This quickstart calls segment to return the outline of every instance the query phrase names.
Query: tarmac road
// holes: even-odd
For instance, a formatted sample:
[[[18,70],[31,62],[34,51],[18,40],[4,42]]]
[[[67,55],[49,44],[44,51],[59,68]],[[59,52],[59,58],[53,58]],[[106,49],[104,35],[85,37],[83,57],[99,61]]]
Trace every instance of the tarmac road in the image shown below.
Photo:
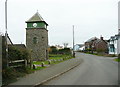
[[[81,53],[76,53],[76,56],[83,59],[84,60],[82,64],[81,64],[75,68],[64,74],[51,80],[50,81],[43,84],[44,85],[118,85],[118,63],[113,61],[113,58],[109,57],[104,57],[87,54]]]

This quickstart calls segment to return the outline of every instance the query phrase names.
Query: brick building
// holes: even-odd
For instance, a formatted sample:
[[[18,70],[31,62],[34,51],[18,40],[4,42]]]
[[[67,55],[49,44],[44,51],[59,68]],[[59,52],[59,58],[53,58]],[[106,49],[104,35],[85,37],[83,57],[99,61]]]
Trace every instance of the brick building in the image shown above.
[[[105,41],[101,35],[100,39],[99,39],[96,37],[94,37],[85,42],[85,50],[93,52],[99,52],[100,54],[100,52],[104,53],[108,53],[108,45],[106,39]]]

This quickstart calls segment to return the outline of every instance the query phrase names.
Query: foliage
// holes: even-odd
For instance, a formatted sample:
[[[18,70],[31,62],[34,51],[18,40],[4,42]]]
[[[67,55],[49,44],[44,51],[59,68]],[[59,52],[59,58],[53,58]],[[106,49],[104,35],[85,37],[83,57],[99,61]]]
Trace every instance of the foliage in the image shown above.
[[[54,46],[51,46],[49,50],[49,53],[52,54],[71,54],[71,49],[70,48],[66,48],[57,50],[58,49]]]
[[[51,46],[50,49],[50,53],[52,54],[56,54],[58,50],[57,49],[55,46]]]
[[[3,54],[2,65],[3,70],[4,69],[7,68],[7,60],[9,61],[19,60],[23,60],[26,59],[26,60],[30,59],[30,54],[28,50],[24,48],[17,48],[13,46],[8,46],[8,59],[6,59],[6,55],[5,57],[6,54]]]
[[[16,70],[13,68],[9,68],[2,70],[2,78],[4,79],[8,78],[6,79],[14,79],[16,74]]]
[[[32,69],[32,71],[40,70],[46,68],[46,66],[44,67],[37,67],[36,69]]]
[[[59,59],[70,56],[71,55],[66,55],[58,54],[54,55],[56,54],[52,55],[54,54],[51,55],[51,53],[49,59]]]
[[[12,82],[17,81],[17,78],[25,76],[25,75],[33,72],[32,70],[27,67],[17,68],[9,68],[11,67],[4,69],[2,71],[2,83],[3,85],[7,85]]]
[[[115,61],[120,62],[120,54],[118,54],[118,58],[114,59]]]
[[[99,53],[106,52],[106,50],[104,49],[97,49],[96,51]]]
[[[118,56],[119,60],[120,58],[120,53]]]
[[[33,64],[40,65],[41,65],[42,62],[44,62],[44,64],[48,64],[48,61],[34,61]]]
[[[8,49],[8,56],[9,60],[18,60],[27,59],[27,61],[30,57],[30,55],[28,51],[29,50],[22,48],[24,49],[20,48],[22,49],[15,48],[17,47],[10,46]]]
[[[71,54],[71,52],[70,48],[63,48],[65,49],[61,49],[57,52],[60,54]]]
[[[14,68],[7,68],[3,70],[2,71],[2,84],[4,85],[8,85],[8,84],[17,80],[17,76],[18,77],[22,75],[19,71],[18,73]]]
[[[12,82],[17,80],[17,78],[23,76],[27,73],[31,73],[31,70],[28,68],[24,66],[22,67],[13,68],[9,67],[6,67],[7,63],[6,65],[6,59],[4,58],[1,60],[3,61],[2,66],[3,71],[2,69],[3,84],[5,84],[5,85]],[[9,61],[20,60],[27,59],[27,61],[30,57],[30,54],[28,50],[24,48],[17,48],[13,46],[9,46],[8,49],[8,55]]]
[[[116,57],[116,55],[114,54],[108,54],[105,56],[110,57]]]
[[[9,68],[5,69],[1,72],[3,72],[2,76],[3,74],[3,84],[7,85],[9,83],[16,81],[17,79],[18,78],[30,73],[35,72],[33,71],[40,70],[46,68],[46,66],[44,67],[39,67],[39,66],[35,69],[31,69],[27,67],[15,68]],[[71,55],[67,55],[55,54],[50,54],[50,58],[48,59],[52,59],[56,60],[64,58],[69,56]],[[41,61],[37,61],[35,62],[33,62],[33,64],[40,65],[41,63]],[[56,64],[62,62],[62,61],[55,62],[51,61],[51,64]],[[48,61],[42,61],[43,62],[46,64],[48,64]],[[63,61],[67,60],[69,59],[66,59]],[[69,58],[70,59],[73,57]]]
[[[115,59],[115,61],[120,62],[120,54],[119,54],[117,59]]]
[[[69,56],[71,55],[67,55],[57,54],[49,54],[49,59],[55,59],[55,60],[64,58]],[[42,62],[45,62],[43,63],[48,64],[48,61],[47,60],[45,61],[34,61],[33,64],[40,65],[41,65]]]
[[[84,50],[84,52],[90,52],[91,50],[91,48]]]
[[[68,60],[68,59],[65,59],[67,56],[68,57],[69,57],[70,60],[72,57],[73,59],[73,57],[69,55],[57,54],[49,54],[49,58],[51,61],[51,64],[55,64]],[[35,61],[32,63],[36,65],[41,65],[42,62],[44,62],[45,65],[49,65],[48,60],[44,61]],[[48,66],[40,67],[42,66],[37,66],[36,69],[31,69],[34,71],[43,69],[47,67]],[[64,58],[64,59],[65,60],[61,61],[57,61],[60,59],[63,59]],[[52,60],[56,60],[56,62],[52,61]]]
[[[118,58],[116,58],[115,61],[120,62],[120,59]]]

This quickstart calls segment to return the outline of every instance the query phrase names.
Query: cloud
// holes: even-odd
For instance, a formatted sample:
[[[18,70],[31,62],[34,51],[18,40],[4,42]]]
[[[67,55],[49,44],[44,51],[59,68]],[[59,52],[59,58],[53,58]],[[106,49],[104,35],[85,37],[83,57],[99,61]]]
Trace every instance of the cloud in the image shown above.
[[[117,24],[118,16],[117,18],[118,12],[117,8],[118,2],[120,0],[8,0],[8,32],[14,44],[15,43],[25,43],[26,39],[26,33],[25,31],[26,25],[25,21],[29,19],[38,9],[39,11],[39,12],[44,19],[49,25],[48,29],[49,31],[49,44],[61,44],[66,41],[67,42],[71,43],[70,45],[72,46],[72,25],[75,25],[76,37],[75,41],[77,42],[75,43],[82,43],[93,36],[98,36],[102,35],[106,38],[108,38],[112,35],[116,34],[117,32]],[[5,28],[4,25],[4,0],[1,0],[0,5],[0,20],[1,18],[0,25],[0,29],[1,27],[3,32]]]

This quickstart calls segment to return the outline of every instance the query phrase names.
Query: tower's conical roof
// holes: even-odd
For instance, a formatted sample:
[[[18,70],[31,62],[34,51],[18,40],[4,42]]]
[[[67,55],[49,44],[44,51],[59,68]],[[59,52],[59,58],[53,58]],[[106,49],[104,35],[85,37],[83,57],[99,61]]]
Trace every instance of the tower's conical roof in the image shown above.
[[[35,22],[40,21],[44,21],[44,20],[38,12],[37,12],[27,21],[25,22]]]

